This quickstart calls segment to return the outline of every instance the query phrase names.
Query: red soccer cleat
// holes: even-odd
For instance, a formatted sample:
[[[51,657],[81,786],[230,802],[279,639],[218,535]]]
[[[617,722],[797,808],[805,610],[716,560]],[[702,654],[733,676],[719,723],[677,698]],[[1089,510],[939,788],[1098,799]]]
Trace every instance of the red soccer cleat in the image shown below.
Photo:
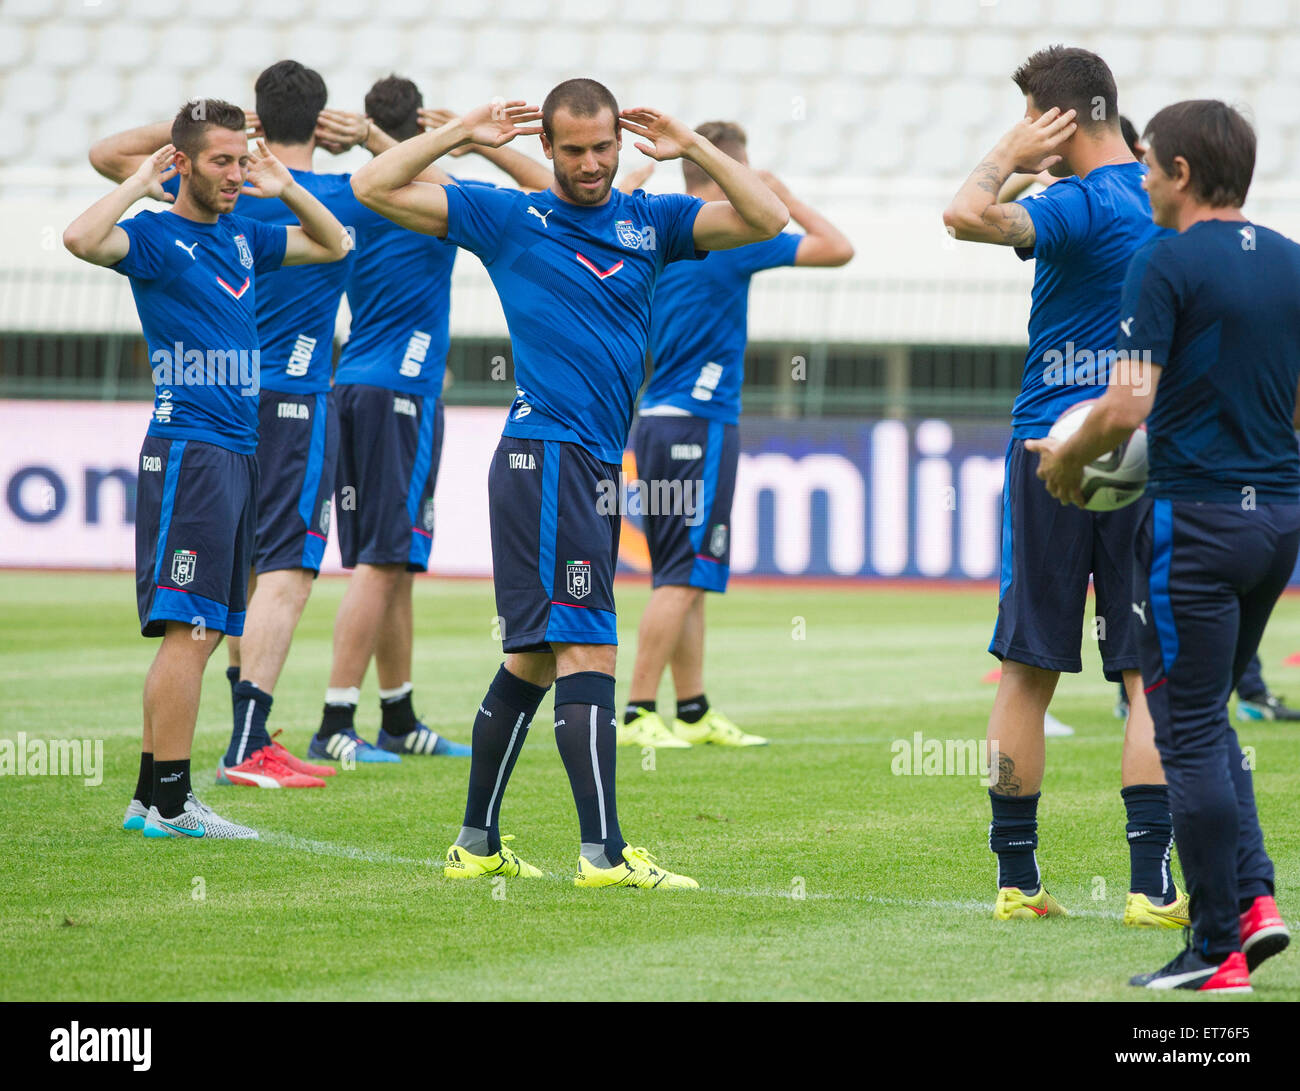
[[[216,779],[217,784],[247,786],[263,788],[313,788],[326,786],[323,779],[298,772],[277,760],[269,745],[254,752],[240,764],[230,767],[224,766],[224,757],[219,761]]]
[[[1241,947],[1251,973],[1266,959],[1281,952],[1289,945],[1290,934],[1278,911],[1273,896],[1257,896],[1250,908],[1240,915],[1240,929]]]
[[[335,776],[339,770],[332,767],[310,763],[295,756],[277,740],[281,730],[277,730],[272,736],[272,742],[269,748],[275,759],[293,771],[308,776],[321,778]]]

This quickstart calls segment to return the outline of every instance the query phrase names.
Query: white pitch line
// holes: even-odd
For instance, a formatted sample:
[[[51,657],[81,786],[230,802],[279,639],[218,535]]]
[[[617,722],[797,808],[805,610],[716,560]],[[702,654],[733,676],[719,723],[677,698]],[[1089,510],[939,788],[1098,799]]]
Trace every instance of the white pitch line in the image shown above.
[[[778,889],[766,890],[725,888],[705,886],[701,892],[731,897],[783,899],[793,901],[851,901],[897,908],[911,908],[969,912],[990,915],[991,907],[988,901],[894,898],[877,895],[805,891],[799,897],[791,890]],[[441,867],[441,860],[411,858],[324,841],[309,839],[274,831],[261,831],[261,841],[275,846],[317,855],[391,865]],[[1068,915],[1082,918],[1120,920],[1116,913],[1083,909],[1070,909]],[[569,882],[568,878],[547,875],[555,881]]]

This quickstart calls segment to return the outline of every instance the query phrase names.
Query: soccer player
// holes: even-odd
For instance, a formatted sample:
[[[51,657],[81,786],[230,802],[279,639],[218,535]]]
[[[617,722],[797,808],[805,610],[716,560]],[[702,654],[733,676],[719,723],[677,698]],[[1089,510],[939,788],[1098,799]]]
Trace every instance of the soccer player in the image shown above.
[[[641,503],[653,574],[653,592],[641,620],[628,704],[618,734],[619,744],[671,748],[707,743],[740,747],[766,745],[767,739],[746,732],[708,703],[703,682],[706,592],[725,592],[729,574],[730,514],[739,455],[738,438],[750,278],[761,270],[785,266],[842,266],[852,259],[853,248],[843,233],[771,175],[761,175],[806,233],[783,232],[771,240],[722,252],[701,263],[681,263],[666,269],[655,288],[650,340],[653,373],[642,399],[634,439],[638,481],[647,483],[650,499]],[[707,122],[695,130],[723,153],[748,166],[746,133],[734,122]],[[686,192],[707,202],[725,199],[722,190],[706,172],[687,159],[682,164]],[[671,729],[655,707],[660,678],[670,662],[676,695],[676,713]],[[681,499],[680,510],[660,511],[659,498]]]
[[[440,238],[408,230],[371,212],[378,223],[366,230],[365,243],[354,255],[346,287],[352,324],[335,376],[334,396],[339,411],[340,445],[336,489],[341,553],[344,566],[353,570],[335,622],[332,667],[321,724],[310,745],[309,757],[331,758],[336,748],[355,738],[354,718],[362,682],[372,656],[376,664],[382,717],[377,746],[392,753],[469,756],[470,748],[443,738],[418,721],[412,705],[413,575],[427,570],[434,528],[434,493],[443,438],[442,388],[449,342],[450,279],[458,248]],[[365,98],[365,115],[395,143],[419,134],[422,97],[414,82],[394,75],[375,82]]]
[[[1041,452],[1037,474],[1060,501],[1078,503],[1083,467],[1121,442],[1147,420],[1149,474],[1136,544],[1142,672],[1169,789],[1178,849],[1191,896],[1192,942],[1159,971],[1133,977],[1132,985],[1203,992],[1250,992],[1250,973],[1290,942],[1274,901],[1274,871],[1260,832],[1250,769],[1227,714],[1226,701],[1257,647],[1270,613],[1293,571],[1300,546],[1300,463],[1294,431],[1300,424],[1300,245],[1242,215],[1255,161],[1256,136],[1243,116],[1219,101],[1196,99],[1161,109],[1147,125],[1146,185],[1156,222],[1179,232],[1142,248],[1130,264],[1123,291],[1117,361],[1105,394],[1070,441],[1032,440],[1027,449]]]
[[[219,100],[200,100],[184,105],[171,125],[171,142],[143,160],[133,174],[74,221],[63,237],[72,254],[129,277],[154,367],[156,405],[142,450],[136,521],[137,586],[142,634],[164,638],[145,683],[142,755],[138,783],[123,824],[150,837],[253,838],[256,832],[214,814],[190,789],[190,756],[204,665],[224,634],[238,636],[244,628],[247,573],[254,543],[257,492],[258,294],[261,278],[282,265],[338,262],[350,243],[341,225],[261,143],[250,156],[243,110]],[[230,212],[242,192],[283,202],[299,222],[273,227]],[[180,179],[173,208],[116,222],[141,197],[163,198],[165,181]]]
[[[998,779],[989,792],[992,814],[989,842],[999,861],[995,919],[1038,919],[1065,913],[1043,886],[1037,862],[1037,810],[1045,760],[1044,717],[1062,671],[1081,672],[1080,643],[1090,573],[1095,594],[1103,668],[1109,681],[1123,680],[1131,699],[1121,769],[1131,870],[1125,924],[1184,928],[1187,920],[1186,898],[1174,885],[1169,864],[1172,830],[1166,787],[1141,686],[1132,593],[1132,541],[1137,517],[1132,507],[1105,513],[1060,509],[1037,478],[1023,444],[1045,434],[1069,406],[1096,395],[1113,342],[1124,272],[1133,253],[1156,234],[1139,166],[1121,135],[1114,77],[1101,57],[1082,49],[1053,46],[1033,54],[1012,77],[1026,97],[1027,113],[972,172],[943,216],[956,238],[1010,246],[1022,260],[1036,260],[1024,379],[1013,409],[1003,497],[1002,561],[998,618],[989,649],[1003,664],[988,728],[989,751],[997,755]],[[1060,180],[1041,192],[1011,204],[995,199],[1012,172],[1036,174],[1046,168]]]
[[[321,268],[281,270],[266,278],[256,304],[262,355],[258,458],[260,475],[257,537],[252,563],[246,636],[230,643],[229,677],[233,710],[231,739],[217,769],[217,783],[269,788],[322,786],[335,769],[302,761],[270,735],[267,723],[277,682],[322,559],[329,528],[339,430],[331,383],[333,337],[338,308],[352,259]],[[336,153],[362,142],[377,152],[396,143],[358,115],[326,110],[327,88],[320,74],[291,59],[268,66],[256,80],[257,122],[273,154],[289,168],[296,181],[319,198],[344,225],[353,241],[363,240],[367,229],[387,222],[356,202],[347,174],[317,174],[311,170],[316,142]],[[92,164],[109,177],[122,178],[158,137],[155,126],[146,126],[102,140],[92,151]],[[401,758],[356,736],[349,724],[328,747],[313,745],[308,755],[320,761],[395,762]],[[249,199],[238,206],[240,214],[278,225],[292,221],[292,212],[281,202]]]
[[[667,872],[621,836],[615,797],[615,613],[612,587],[620,522],[616,488],[635,398],[642,382],[654,283],[666,263],[774,237],[789,219],[777,196],[752,172],[674,119],[646,107],[622,112],[604,85],[578,78],[561,83],[548,94],[540,111],[521,102],[485,106],[386,152],[358,171],[352,182],[361,201],[406,226],[442,237],[479,255],[494,281],[512,335],[517,393],[489,474],[489,502],[497,610],[504,623],[505,662],[485,695],[474,723],[470,780],[463,828],[447,855],[448,877],[542,874],[501,844],[498,810],[532,715],[554,681],[556,741],[570,779],[579,819],[581,845],[577,886],[696,887],[695,880]],[[541,193],[422,184],[413,179],[428,163],[466,141],[495,146],[537,132],[554,169],[553,187]],[[708,203],[686,196],[612,193],[622,128],[642,138],[635,146],[655,160],[688,157],[719,183],[727,199]]]

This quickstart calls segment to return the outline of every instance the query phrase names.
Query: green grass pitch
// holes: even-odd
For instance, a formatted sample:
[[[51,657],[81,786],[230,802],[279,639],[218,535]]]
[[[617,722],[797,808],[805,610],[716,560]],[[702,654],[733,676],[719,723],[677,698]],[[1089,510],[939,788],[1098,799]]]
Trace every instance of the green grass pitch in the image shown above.
[[[138,637],[130,575],[0,574],[0,738],[104,738],[105,773],[99,788],[70,777],[0,777],[0,1000],[145,1000],[163,957],[187,999],[1000,999],[1029,992],[1036,999],[1156,999],[1125,986],[1130,973],[1154,969],[1178,951],[1180,935],[1123,929],[1118,922],[1128,877],[1119,786],[1120,728],[1093,648],[1085,648],[1086,674],[1064,679],[1052,711],[1077,728],[1076,738],[1048,740],[1048,770],[1040,816],[1040,860],[1049,888],[1075,915],[1072,919],[998,925],[990,918],[994,878],[985,790],[972,775],[895,776],[891,745],[900,738],[983,738],[993,687],[982,683],[995,594],[988,588],[930,590],[739,586],[709,603],[708,695],[740,724],[774,739],[764,751],[667,751],[648,769],[639,750],[619,750],[619,798],[624,834],[703,884],[700,892],[583,891],[572,886],[577,826],[545,702],[507,794],[502,823],[521,855],[553,874],[543,881],[449,882],[435,865],[459,828],[468,762],[407,757],[400,766],[363,767],[331,779],[324,790],[274,792],[213,786],[211,773],[228,735],[230,711],[220,648],[207,673],[195,749],[195,787],[208,803],[264,832],[262,843],[152,843],[119,828],[137,768],[140,686],[155,645]],[[499,661],[488,582],[417,582],[416,707],[434,728],[467,742],[474,708]],[[1300,727],[1261,723],[1241,733],[1257,755],[1256,785],[1268,844],[1278,866],[1278,900],[1293,929],[1300,906]],[[325,578],[315,589],[275,696],[272,725],[298,754],[318,720],[329,661],[331,623],[345,583]],[[1262,651],[1272,687],[1300,696],[1300,676],[1281,659],[1300,646],[1300,611],[1292,597],[1281,602]],[[1300,1000],[1300,955],[1293,949],[1260,969],[1251,1001]],[[626,689],[644,584],[621,587],[620,701]],[[372,674],[363,697],[358,726],[372,738],[378,715]]]

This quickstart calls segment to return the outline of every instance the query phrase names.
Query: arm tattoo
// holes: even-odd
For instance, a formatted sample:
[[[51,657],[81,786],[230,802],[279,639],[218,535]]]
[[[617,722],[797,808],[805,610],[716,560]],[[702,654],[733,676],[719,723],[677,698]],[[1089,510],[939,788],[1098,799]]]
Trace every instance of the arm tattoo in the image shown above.
[[[982,220],[997,231],[1003,244],[1018,247],[1028,247],[1033,245],[1036,235],[1032,219],[1022,205],[1016,203],[992,204],[982,216]]]
[[[1021,794],[1022,783],[1020,778],[1014,775],[1015,763],[1009,756],[1000,755],[998,761],[998,778],[995,790],[999,795],[1016,796]]]
[[[1002,169],[995,162],[989,160],[980,164],[972,174],[972,178],[979,189],[992,195],[995,199],[1005,181]]]
[[[1004,169],[991,158],[979,164],[972,173],[968,182],[976,191],[989,196],[990,201],[980,213],[980,219],[997,237],[984,240],[1004,245],[1023,247],[1032,246],[1035,240],[1035,232],[1033,222],[1023,207],[1013,202],[998,203],[997,198],[1008,176]]]

